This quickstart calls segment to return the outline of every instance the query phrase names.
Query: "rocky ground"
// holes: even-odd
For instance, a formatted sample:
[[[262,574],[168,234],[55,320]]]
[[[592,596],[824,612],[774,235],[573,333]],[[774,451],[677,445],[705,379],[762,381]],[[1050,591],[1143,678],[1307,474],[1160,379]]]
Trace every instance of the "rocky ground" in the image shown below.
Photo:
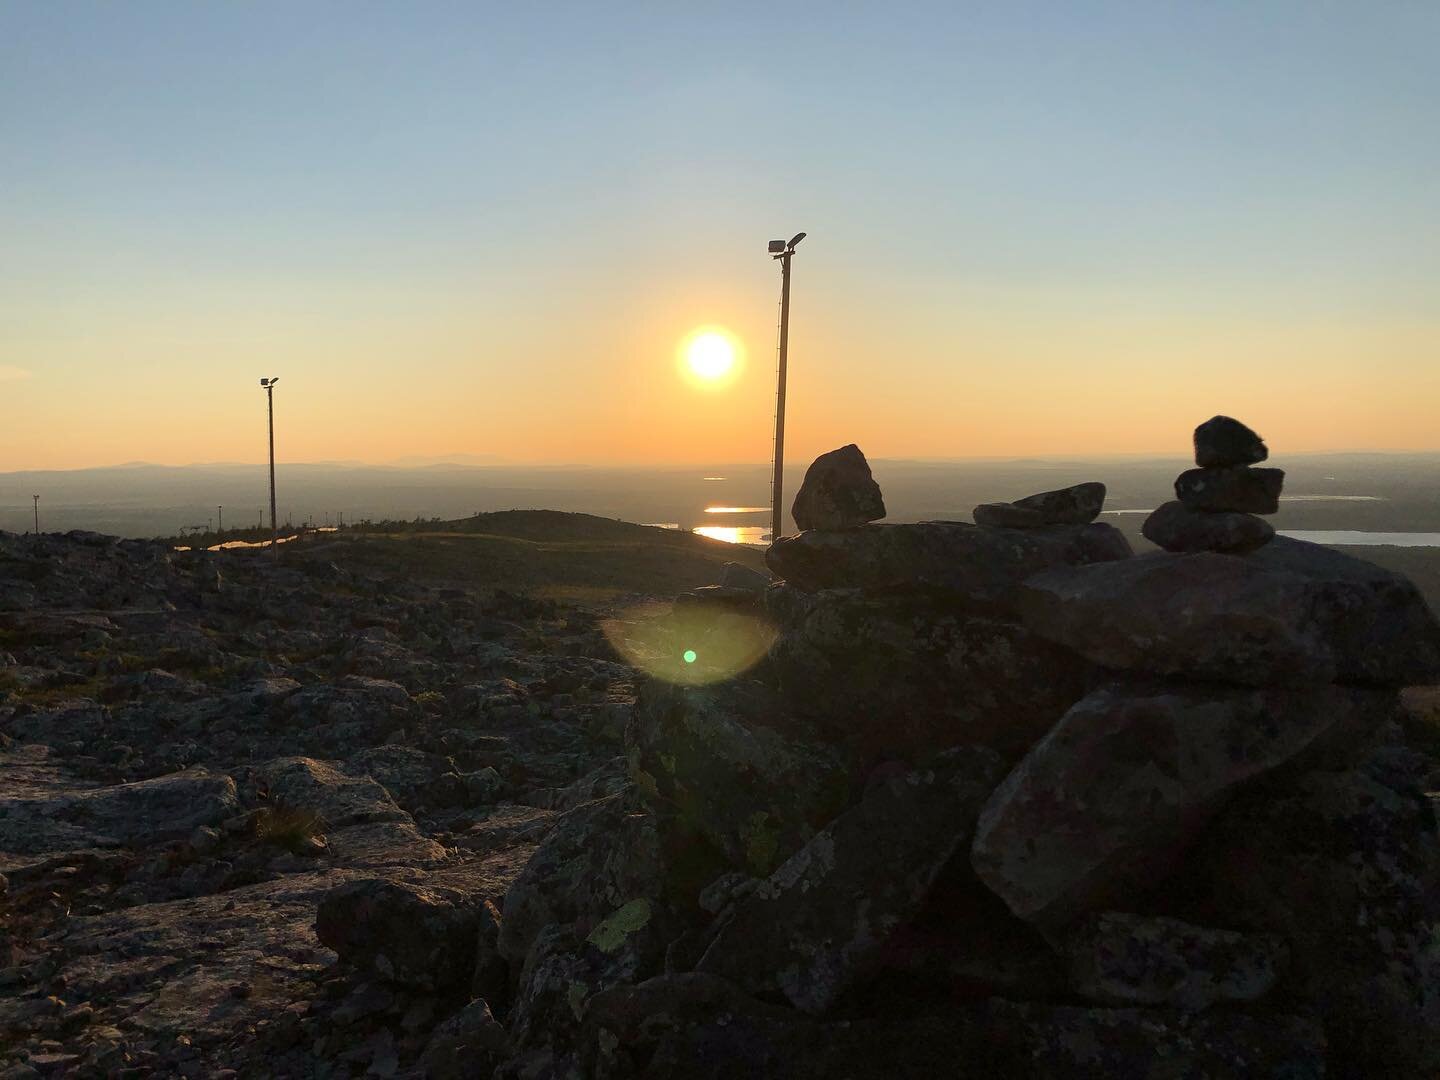
[[[1440,1074],[1440,623],[1405,577],[1259,527],[1284,479],[1253,432],[1227,420],[1218,449],[1177,481],[1177,502],[1151,528],[1173,549],[1140,556],[1099,515],[1106,492],[1099,482],[976,508],[977,522],[876,525],[884,500],[856,446],[817,459],[795,503],[801,531],[757,558],[681,536],[569,515],[492,515],[437,532],[298,543],[276,560],[254,553],[200,554],[88,535],[0,538],[0,871],[5,877],[0,1006],[5,1075],[390,1076],[524,1080],[726,1077],[1361,1077]]]
[[[576,515],[491,515],[482,542],[468,535],[295,544],[276,560],[255,552],[175,553],[160,544],[84,534],[0,537],[0,1035],[1,1075],[392,1075],[416,1064],[438,1024],[469,1001],[473,954],[450,960],[464,978],[428,972],[404,982],[341,963],[315,932],[320,900],[347,882],[402,883],[496,905],[560,813],[618,790],[623,780],[622,738],[638,679],[600,630],[603,620],[635,611],[648,587],[668,599],[678,583],[714,583],[736,549]]]

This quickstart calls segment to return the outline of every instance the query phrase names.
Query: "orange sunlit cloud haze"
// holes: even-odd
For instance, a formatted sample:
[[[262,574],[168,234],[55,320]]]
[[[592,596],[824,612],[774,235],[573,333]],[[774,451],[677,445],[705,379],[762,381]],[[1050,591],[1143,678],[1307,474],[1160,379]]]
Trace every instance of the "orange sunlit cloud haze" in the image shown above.
[[[282,376],[275,403],[281,459],[382,461],[462,451],[519,463],[712,464],[769,460],[779,277],[766,242],[806,230],[794,262],[786,447],[795,462],[852,440],[880,459],[1183,452],[1193,423],[1218,411],[1241,416],[1283,449],[1440,449],[1440,208],[1436,12],[1421,5],[1267,15],[1261,5],[1170,11],[1120,1],[1030,15],[938,5],[810,14],[741,5],[718,19],[687,9],[568,9],[561,35],[545,13],[436,2],[355,13],[339,6],[6,6],[0,13],[6,198],[0,200],[0,469],[263,459],[263,376]],[[805,41],[776,64],[776,42]]]

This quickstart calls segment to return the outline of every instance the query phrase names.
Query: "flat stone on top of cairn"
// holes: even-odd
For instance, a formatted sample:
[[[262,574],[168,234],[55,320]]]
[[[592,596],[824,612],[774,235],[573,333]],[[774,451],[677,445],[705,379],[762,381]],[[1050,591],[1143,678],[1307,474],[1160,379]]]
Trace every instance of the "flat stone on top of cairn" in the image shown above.
[[[1060,525],[1084,525],[1096,520],[1102,508],[1106,495],[1106,486],[1099,482],[1087,482],[1056,490],[1043,492],[1008,503],[981,504],[974,508],[973,519],[977,525],[1016,528],[1033,528]]]
[[[884,517],[886,510],[880,488],[873,478],[866,458],[854,443],[818,456],[810,466],[792,506],[792,516],[801,530],[839,531],[853,528]]]

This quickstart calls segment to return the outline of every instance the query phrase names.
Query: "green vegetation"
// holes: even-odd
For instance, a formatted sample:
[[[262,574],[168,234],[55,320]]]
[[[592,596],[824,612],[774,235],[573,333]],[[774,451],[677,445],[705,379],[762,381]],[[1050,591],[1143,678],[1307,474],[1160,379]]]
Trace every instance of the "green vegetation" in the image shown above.
[[[315,854],[324,844],[324,820],[312,811],[278,804],[260,809],[253,818],[253,829],[256,840],[282,848],[294,854]]]

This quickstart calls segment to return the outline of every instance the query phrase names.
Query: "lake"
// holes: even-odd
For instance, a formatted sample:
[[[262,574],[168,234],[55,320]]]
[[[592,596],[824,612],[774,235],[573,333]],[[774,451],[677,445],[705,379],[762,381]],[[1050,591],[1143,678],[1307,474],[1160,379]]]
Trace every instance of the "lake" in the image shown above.
[[[1440,547],[1440,533],[1430,532],[1392,532],[1349,530],[1282,530],[1279,535],[1331,546],[1386,546],[1409,547]]]

